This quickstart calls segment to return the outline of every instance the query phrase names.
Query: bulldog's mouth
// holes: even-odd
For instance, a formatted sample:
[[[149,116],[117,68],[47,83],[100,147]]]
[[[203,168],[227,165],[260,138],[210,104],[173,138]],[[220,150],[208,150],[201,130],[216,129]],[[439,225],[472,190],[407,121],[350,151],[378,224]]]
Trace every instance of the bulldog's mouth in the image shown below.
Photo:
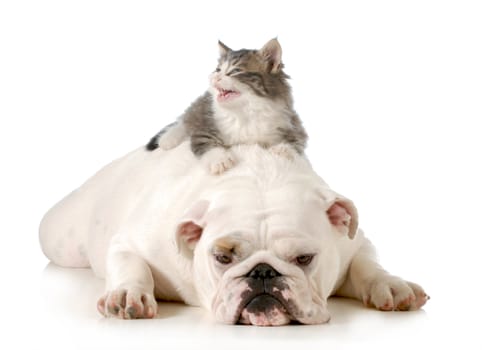
[[[241,95],[242,94],[238,91],[216,87],[217,91],[218,89],[217,101],[220,102],[225,102],[233,99]]]
[[[254,266],[247,274],[230,276],[223,280],[213,300],[211,307],[219,321],[229,324],[240,324],[262,326],[278,326],[290,324],[320,324],[328,322],[330,318],[326,308],[326,300],[321,298],[314,300],[309,290],[308,281],[282,274],[266,263],[262,262]]]
[[[285,306],[283,301],[268,293],[264,293],[256,296],[247,302],[241,309],[239,316],[238,323],[247,325],[266,326],[278,326],[288,324],[293,319]]]

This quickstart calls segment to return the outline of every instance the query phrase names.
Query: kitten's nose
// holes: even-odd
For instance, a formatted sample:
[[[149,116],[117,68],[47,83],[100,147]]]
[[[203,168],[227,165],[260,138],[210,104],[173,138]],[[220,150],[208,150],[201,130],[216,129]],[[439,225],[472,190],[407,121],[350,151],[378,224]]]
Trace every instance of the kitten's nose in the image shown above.
[[[271,279],[276,277],[281,276],[281,274],[268,264],[264,263],[261,263],[257,265],[247,274],[247,277],[250,277],[254,279]]]

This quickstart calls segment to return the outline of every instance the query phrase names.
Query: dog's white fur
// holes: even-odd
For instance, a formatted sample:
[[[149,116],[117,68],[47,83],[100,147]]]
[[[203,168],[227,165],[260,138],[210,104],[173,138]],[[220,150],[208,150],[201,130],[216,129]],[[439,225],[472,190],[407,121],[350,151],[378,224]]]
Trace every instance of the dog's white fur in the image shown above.
[[[290,159],[278,156],[256,145],[235,146],[230,150],[241,163],[221,176],[211,176],[190,151],[188,141],[169,151],[158,150],[151,152],[139,149],[105,167],[83,185],[56,205],[45,215],[40,227],[40,242],[45,255],[57,265],[72,267],[91,267],[98,276],[106,278],[106,294],[99,300],[98,307],[101,314],[123,318],[154,317],[157,311],[156,299],[179,300],[191,305],[200,305],[211,311],[219,321],[227,323],[243,322],[259,325],[279,325],[294,320],[304,323],[323,323],[329,320],[326,302],[329,296],[335,294],[358,299],[381,310],[404,310],[420,308],[428,298],[421,287],[389,274],[376,262],[374,248],[357,227],[356,209],[351,201],[333,191],[313,170],[306,158],[296,155]],[[268,263],[281,274],[286,288],[282,297],[291,303],[292,309],[278,308],[270,314],[247,312],[239,300],[248,286],[244,276],[259,263]],[[237,252],[231,265],[222,267],[213,257],[213,250],[228,244],[236,245]],[[305,253],[316,254],[309,267],[296,266],[294,258]]]

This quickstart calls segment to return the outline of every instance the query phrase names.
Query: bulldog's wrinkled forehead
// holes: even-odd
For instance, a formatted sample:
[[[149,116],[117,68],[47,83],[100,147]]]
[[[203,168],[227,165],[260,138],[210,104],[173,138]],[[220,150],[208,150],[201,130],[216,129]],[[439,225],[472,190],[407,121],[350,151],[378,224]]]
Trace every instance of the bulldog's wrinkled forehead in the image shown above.
[[[213,205],[207,218],[208,225],[206,226],[204,234],[212,241],[221,237],[230,237],[230,244],[236,241],[236,237],[251,241],[258,249],[267,248],[272,242],[296,235],[305,241],[309,238],[313,238],[329,230],[329,224],[324,212],[322,199],[312,190],[299,186],[291,186],[291,188],[281,188],[254,194],[245,190],[238,193],[234,196],[218,197]]]
[[[326,199],[320,193],[320,188],[324,187],[324,182],[316,175],[302,157],[289,160],[277,157],[265,156],[265,152],[255,152],[246,167],[238,166],[221,177],[216,178],[205,199],[210,203],[203,234],[203,240],[211,242],[220,237],[238,233],[255,241],[260,250],[267,242],[283,235],[299,235],[314,236],[330,230],[326,210]],[[233,148],[236,152],[243,149]]]

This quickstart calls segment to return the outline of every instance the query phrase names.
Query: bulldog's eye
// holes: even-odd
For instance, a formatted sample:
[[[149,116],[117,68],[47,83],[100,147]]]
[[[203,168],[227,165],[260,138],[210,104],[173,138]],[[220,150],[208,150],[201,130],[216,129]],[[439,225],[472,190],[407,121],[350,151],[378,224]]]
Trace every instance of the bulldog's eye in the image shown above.
[[[215,260],[224,265],[230,264],[232,261],[232,256],[227,255],[223,254],[218,254],[220,255],[215,255]]]
[[[314,255],[310,254],[305,254],[307,255],[301,255],[297,257],[296,258],[296,263],[300,266],[307,266],[312,262]]]

